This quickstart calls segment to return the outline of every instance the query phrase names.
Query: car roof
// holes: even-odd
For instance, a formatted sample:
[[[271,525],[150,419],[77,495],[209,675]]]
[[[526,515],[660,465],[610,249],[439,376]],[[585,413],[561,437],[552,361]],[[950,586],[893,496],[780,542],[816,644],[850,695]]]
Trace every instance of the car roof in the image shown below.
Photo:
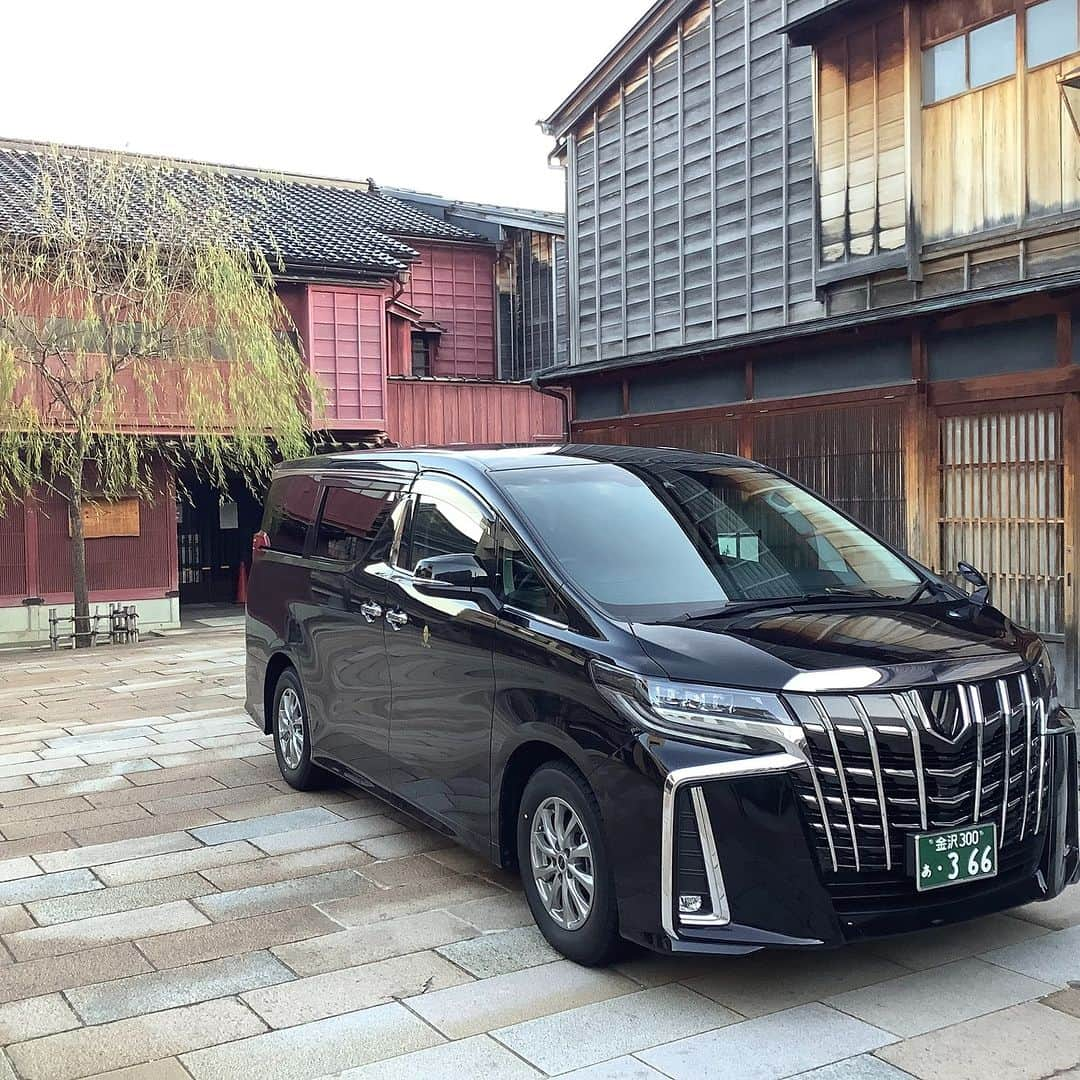
[[[501,446],[478,446],[447,448],[432,448],[349,450],[283,462],[277,468],[277,472],[344,472],[374,469],[413,473],[430,470],[441,470],[453,473],[463,472],[496,473],[530,468],[568,466],[605,462],[633,465],[714,468],[722,464],[753,464],[746,459],[732,455],[672,448],[568,443],[558,445]]]

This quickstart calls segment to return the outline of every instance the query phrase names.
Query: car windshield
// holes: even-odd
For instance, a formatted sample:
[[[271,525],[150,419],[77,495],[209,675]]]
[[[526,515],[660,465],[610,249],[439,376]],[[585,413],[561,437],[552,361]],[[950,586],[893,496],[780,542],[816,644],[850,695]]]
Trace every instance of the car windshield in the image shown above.
[[[817,498],[769,470],[752,464],[728,463],[706,468],[667,464],[592,463],[507,471],[500,474],[500,483],[534,529],[538,539],[573,582],[613,616],[635,622],[708,615],[734,605],[860,598],[907,599],[923,580],[884,545]]]

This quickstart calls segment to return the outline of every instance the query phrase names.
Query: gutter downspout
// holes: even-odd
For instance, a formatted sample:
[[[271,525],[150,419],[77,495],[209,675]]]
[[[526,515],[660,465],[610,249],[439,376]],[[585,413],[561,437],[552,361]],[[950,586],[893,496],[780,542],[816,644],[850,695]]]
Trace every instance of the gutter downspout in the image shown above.
[[[529,386],[535,391],[558,400],[561,404],[563,417],[563,433],[564,441],[568,443],[571,441],[571,431],[569,401],[565,394],[561,393],[554,389],[541,386],[537,375],[530,380]]]

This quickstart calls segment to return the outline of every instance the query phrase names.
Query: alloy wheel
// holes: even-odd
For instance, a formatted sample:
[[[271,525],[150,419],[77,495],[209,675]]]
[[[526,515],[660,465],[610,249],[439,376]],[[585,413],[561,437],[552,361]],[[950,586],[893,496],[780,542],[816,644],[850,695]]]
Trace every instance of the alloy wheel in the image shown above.
[[[291,770],[297,769],[301,762],[304,744],[303,710],[297,691],[289,685],[281,693],[278,705],[277,721],[279,742],[284,763]]]
[[[556,924],[567,930],[577,930],[586,922],[592,910],[594,893],[594,873],[592,852],[589,839],[581,820],[569,803],[559,797],[551,796],[542,801],[536,810],[530,835],[530,853],[534,882],[546,911]]]

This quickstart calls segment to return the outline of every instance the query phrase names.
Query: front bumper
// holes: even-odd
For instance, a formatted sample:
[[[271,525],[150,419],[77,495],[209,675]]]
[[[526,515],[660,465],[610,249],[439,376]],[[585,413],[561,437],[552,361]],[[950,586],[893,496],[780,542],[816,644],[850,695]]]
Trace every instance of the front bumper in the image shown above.
[[[623,931],[629,937],[660,951],[739,954],[767,947],[833,947],[864,938],[884,936],[962,921],[1055,896],[1080,878],[1080,796],[1078,792],[1077,735],[1072,732],[1047,736],[1048,797],[1040,829],[1000,856],[998,877],[920,895],[908,868],[886,872],[836,873],[823,863],[798,795],[810,772],[805,762],[788,753],[742,757],[671,740],[643,739],[636,752],[638,778],[662,784],[659,860],[642,858],[639,832],[634,846],[617,845],[616,864]],[[700,913],[679,913],[680,846],[696,830],[697,884],[708,893]],[[627,781],[622,792],[623,806],[638,784]]]

